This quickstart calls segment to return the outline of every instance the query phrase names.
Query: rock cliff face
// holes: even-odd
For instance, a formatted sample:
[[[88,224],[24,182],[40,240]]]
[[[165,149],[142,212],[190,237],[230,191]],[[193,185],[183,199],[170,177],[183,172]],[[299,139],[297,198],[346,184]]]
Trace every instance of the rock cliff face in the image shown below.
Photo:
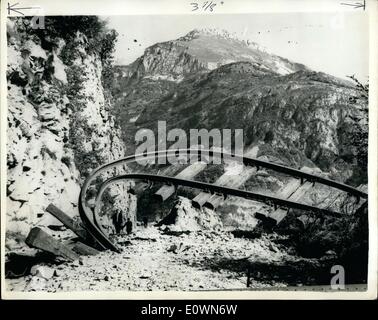
[[[125,148],[119,137],[121,132],[114,125],[114,120],[109,112],[111,97],[103,85],[104,64],[99,53],[89,49],[94,36],[86,34],[84,30],[65,30],[70,33],[70,38],[54,34],[55,28],[66,21],[59,21],[64,18],[51,17],[47,19],[48,28],[42,31],[32,29],[28,19],[10,19],[8,23],[8,66],[7,70],[8,88],[7,168],[7,244],[11,249],[27,234],[31,227],[38,224],[47,225],[59,223],[44,210],[51,202],[72,216],[78,216],[77,204],[81,184],[90,171],[99,165],[124,156]],[[109,198],[115,207],[129,207],[131,217],[135,201],[125,190],[125,186],[118,186],[109,191]],[[83,22],[77,17],[77,23]],[[75,25],[67,23],[66,27]]]

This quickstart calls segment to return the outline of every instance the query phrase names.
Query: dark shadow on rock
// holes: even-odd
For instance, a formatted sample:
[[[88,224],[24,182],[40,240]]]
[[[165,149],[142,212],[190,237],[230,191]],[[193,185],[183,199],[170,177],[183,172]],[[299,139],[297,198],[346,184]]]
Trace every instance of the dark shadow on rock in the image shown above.
[[[227,259],[223,258],[219,260],[208,261],[207,266],[214,270],[218,270],[223,269],[239,273],[246,276],[249,273],[250,278],[260,282],[268,282],[272,281],[285,283],[290,286],[295,286],[299,284],[304,285],[329,285],[332,275],[330,272],[330,268],[336,262],[326,261],[320,262],[315,259],[299,259],[295,261],[267,262],[260,261],[252,262],[247,259]]]
[[[171,236],[179,236],[183,234],[189,234],[192,232],[188,230],[182,231],[174,231],[170,230],[167,228],[163,230],[163,234]]]
[[[260,238],[262,234],[262,230],[256,229],[252,230],[235,230],[231,231],[231,232],[235,238],[253,239]]]
[[[45,252],[38,252],[34,255],[30,255],[19,253],[14,253],[12,252],[7,255],[7,260],[5,263],[5,277],[11,279],[22,277],[30,274],[30,271],[33,266],[37,264],[59,264],[62,262],[56,262],[57,259],[55,255]]]

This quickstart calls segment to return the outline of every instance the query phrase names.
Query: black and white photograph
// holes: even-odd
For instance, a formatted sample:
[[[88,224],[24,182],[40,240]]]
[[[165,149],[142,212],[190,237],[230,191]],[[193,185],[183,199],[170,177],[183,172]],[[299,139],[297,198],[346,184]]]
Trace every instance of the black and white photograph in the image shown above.
[[[371,278],[371,262],[376,267],[376,257],[372,258],[371,230],[376,233],[376,215],[369,211],[376,205],[376,176],[371,175],[371,141],[377,143],[368,125],[377,118],[371,109],[371,92],[376,89],[371,73],[371,1],[345,1],[338,12],[322,10],[285,12],[275,11],[233,13],[231,1],[193,1],[182,2],[186,14],[129,14],[124,10],[114,14],[42,14],[32,1],[18,4],[8,3],[2,51],[2,100],[2,266],[3,288],[8,297],[78,293],[123,293],[126,300],[136,293],[209,293],[242,293],[300,291],[306,299],[306,291],[367,293]]]

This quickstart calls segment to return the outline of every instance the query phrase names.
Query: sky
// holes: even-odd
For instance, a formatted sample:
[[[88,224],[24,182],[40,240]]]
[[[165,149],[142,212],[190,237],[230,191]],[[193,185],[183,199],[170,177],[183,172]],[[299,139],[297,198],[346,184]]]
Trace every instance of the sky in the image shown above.
[[[115,54],[116,64],[129,64],[142,55],[146,48],[156,43],[176,39],[186,34],[193,29],[210,28],[224,29],[242,39],[248,39],[257,43],[268,51],[286,58],[294,62],[302,63],[316,71],[322,71],[342,78],[354,74],[361,82],[366,82],[368,74],[368,22],[367,15],[362,12],[339,12],[337,13],[279,13],[269,14],[263,13],[247,14],[185,15],[156,15],[112,16],[104,17],[108,22],[110,27],[115,29],[119,34]]]

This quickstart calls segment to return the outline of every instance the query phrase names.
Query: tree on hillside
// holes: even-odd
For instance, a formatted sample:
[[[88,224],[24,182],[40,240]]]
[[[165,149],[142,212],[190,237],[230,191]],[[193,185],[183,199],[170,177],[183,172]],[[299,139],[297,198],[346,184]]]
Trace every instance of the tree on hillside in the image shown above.
[[[360,98],[368,100],[369,92],[369,84],[368,80],[367,83],[365,85],[360,82],[355,76],[356,75],[351,75],[346,77],[350,78],[353,81],[356,86],[356,88],[360,93],[361,94]]]

